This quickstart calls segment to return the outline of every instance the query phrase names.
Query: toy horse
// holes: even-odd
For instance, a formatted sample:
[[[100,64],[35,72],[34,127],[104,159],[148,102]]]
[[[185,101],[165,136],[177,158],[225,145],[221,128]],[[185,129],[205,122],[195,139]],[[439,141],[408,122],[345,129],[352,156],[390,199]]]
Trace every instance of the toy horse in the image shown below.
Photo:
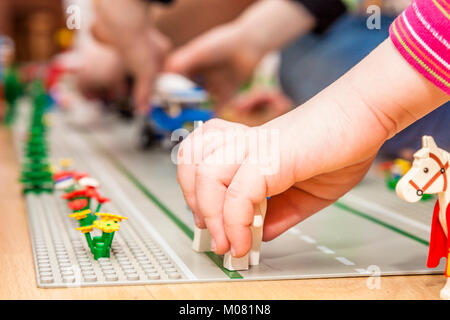
[[[247,270],[251,266],[259,265],[260,255],[260,250],[263,232],[263,224],[267,206],[267,200],[265,200],[259,205],[255,206],[254,211],[254,219],[251,227],[252,231],[252,246],[249,253],[240,258],[232,257],[228,251],[224,256],[223,261],[223,267],[231,271]],[[193,245],[193,250],[199,252],[211,251],[211,239],[209,231],[206,229],[201,229],[195,226]]]
[[[449,227],[450,219],[450,188],[448,188],[448,173],[450,154],[444,150],[438,148],[431,136],[425,136],[422,138],[423,144],[422,148],[414,154],[414,160],[411,168],[399,181],[396,187],[396,191],[399,197],[404,200],[410,202],[415,202],[421,199],[422,195],[427,194],[438,194],[438,200],[435,206],[433,215],[430,239],[429,252],[427,263],[427,267],[432,268],[437,267],[442,257],[447,258],[445,273],[447,280],[445,287],[441,290],[440,295],[442,299],[450,300],[450,267],[449,263],[450,255]]]

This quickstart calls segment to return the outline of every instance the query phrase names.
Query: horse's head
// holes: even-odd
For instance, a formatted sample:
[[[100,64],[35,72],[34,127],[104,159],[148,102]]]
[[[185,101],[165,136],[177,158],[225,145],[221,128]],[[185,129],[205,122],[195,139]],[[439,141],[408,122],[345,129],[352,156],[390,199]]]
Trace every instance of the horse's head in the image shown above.
[[[444,151],[439,149],[431,136],[424,136],[422,139],[423,145],[421,149],[414,154],[414,160],[411,168],[399,181],[396,187],[397,195],[402,199],[409,202],[415,202],[420,200],[423,194],[432,194],[441,192],[445,190],[447,186],[447,182],[448,154]]]

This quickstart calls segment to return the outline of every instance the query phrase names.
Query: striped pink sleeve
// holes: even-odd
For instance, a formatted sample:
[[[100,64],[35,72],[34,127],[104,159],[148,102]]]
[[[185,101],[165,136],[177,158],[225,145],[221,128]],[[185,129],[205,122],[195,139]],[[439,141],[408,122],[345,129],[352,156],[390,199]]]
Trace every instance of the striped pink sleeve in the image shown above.
[[[445,92],[450,95],[450,0],[415,0],[393,23],[390,28],[390,38],[398,50],[409,63],[424,76]]]

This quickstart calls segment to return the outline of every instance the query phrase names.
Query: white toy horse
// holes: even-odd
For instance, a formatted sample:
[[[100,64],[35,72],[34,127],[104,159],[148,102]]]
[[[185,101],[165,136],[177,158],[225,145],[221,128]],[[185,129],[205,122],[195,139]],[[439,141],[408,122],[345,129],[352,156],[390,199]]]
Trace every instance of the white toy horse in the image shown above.
[[[399,181],[396,187],[396,191],[399,197],[404,200],[410,202],[416,202],[420,200],[423,194],[438,194],[438,199],[434,211],[430,238],[429,253],[426,267],[433,268],[437,267],[442,257],[448,258],[445,270],[445,274],[447,281],[445,286],[440,293],[442,299],[450,300],[450,246],[449,235],[450,211],[450,188],[448,188],[448,173],[450,154],[444,150],[438,148],[431,136],[425,136],[422,138],[423,144],[422,148],[414,154],[414,160],[411,168]]]
[[[223,267],[231,271],[248,270],[250,266],[259,265],[260,255],[260,250],[263,232],[263,224],[267,206],[267,200],[264,200],[262,203],[254,208],[254,218],[252,226],[252,246],[250,252],[240,258],[235,258],[231,256],[229,252],[224,255],[223,262]],[[194,233],[193,250],[199,252],[204,252],[211,251],[211,237],[209,231],[206,229],[201,229],[195,226]]]

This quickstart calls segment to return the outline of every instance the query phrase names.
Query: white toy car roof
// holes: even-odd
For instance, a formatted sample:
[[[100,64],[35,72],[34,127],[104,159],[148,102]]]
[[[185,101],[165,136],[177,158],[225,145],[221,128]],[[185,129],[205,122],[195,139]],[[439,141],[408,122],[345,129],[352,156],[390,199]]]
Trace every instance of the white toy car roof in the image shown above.
[[[200,88],[193,82],[185,77],[178,74],[168,73],[162,73],[156,81],[155,90],[156,100],[166,101],[170,103],[200,103],[205,102],[208,98],[206,91]]]

